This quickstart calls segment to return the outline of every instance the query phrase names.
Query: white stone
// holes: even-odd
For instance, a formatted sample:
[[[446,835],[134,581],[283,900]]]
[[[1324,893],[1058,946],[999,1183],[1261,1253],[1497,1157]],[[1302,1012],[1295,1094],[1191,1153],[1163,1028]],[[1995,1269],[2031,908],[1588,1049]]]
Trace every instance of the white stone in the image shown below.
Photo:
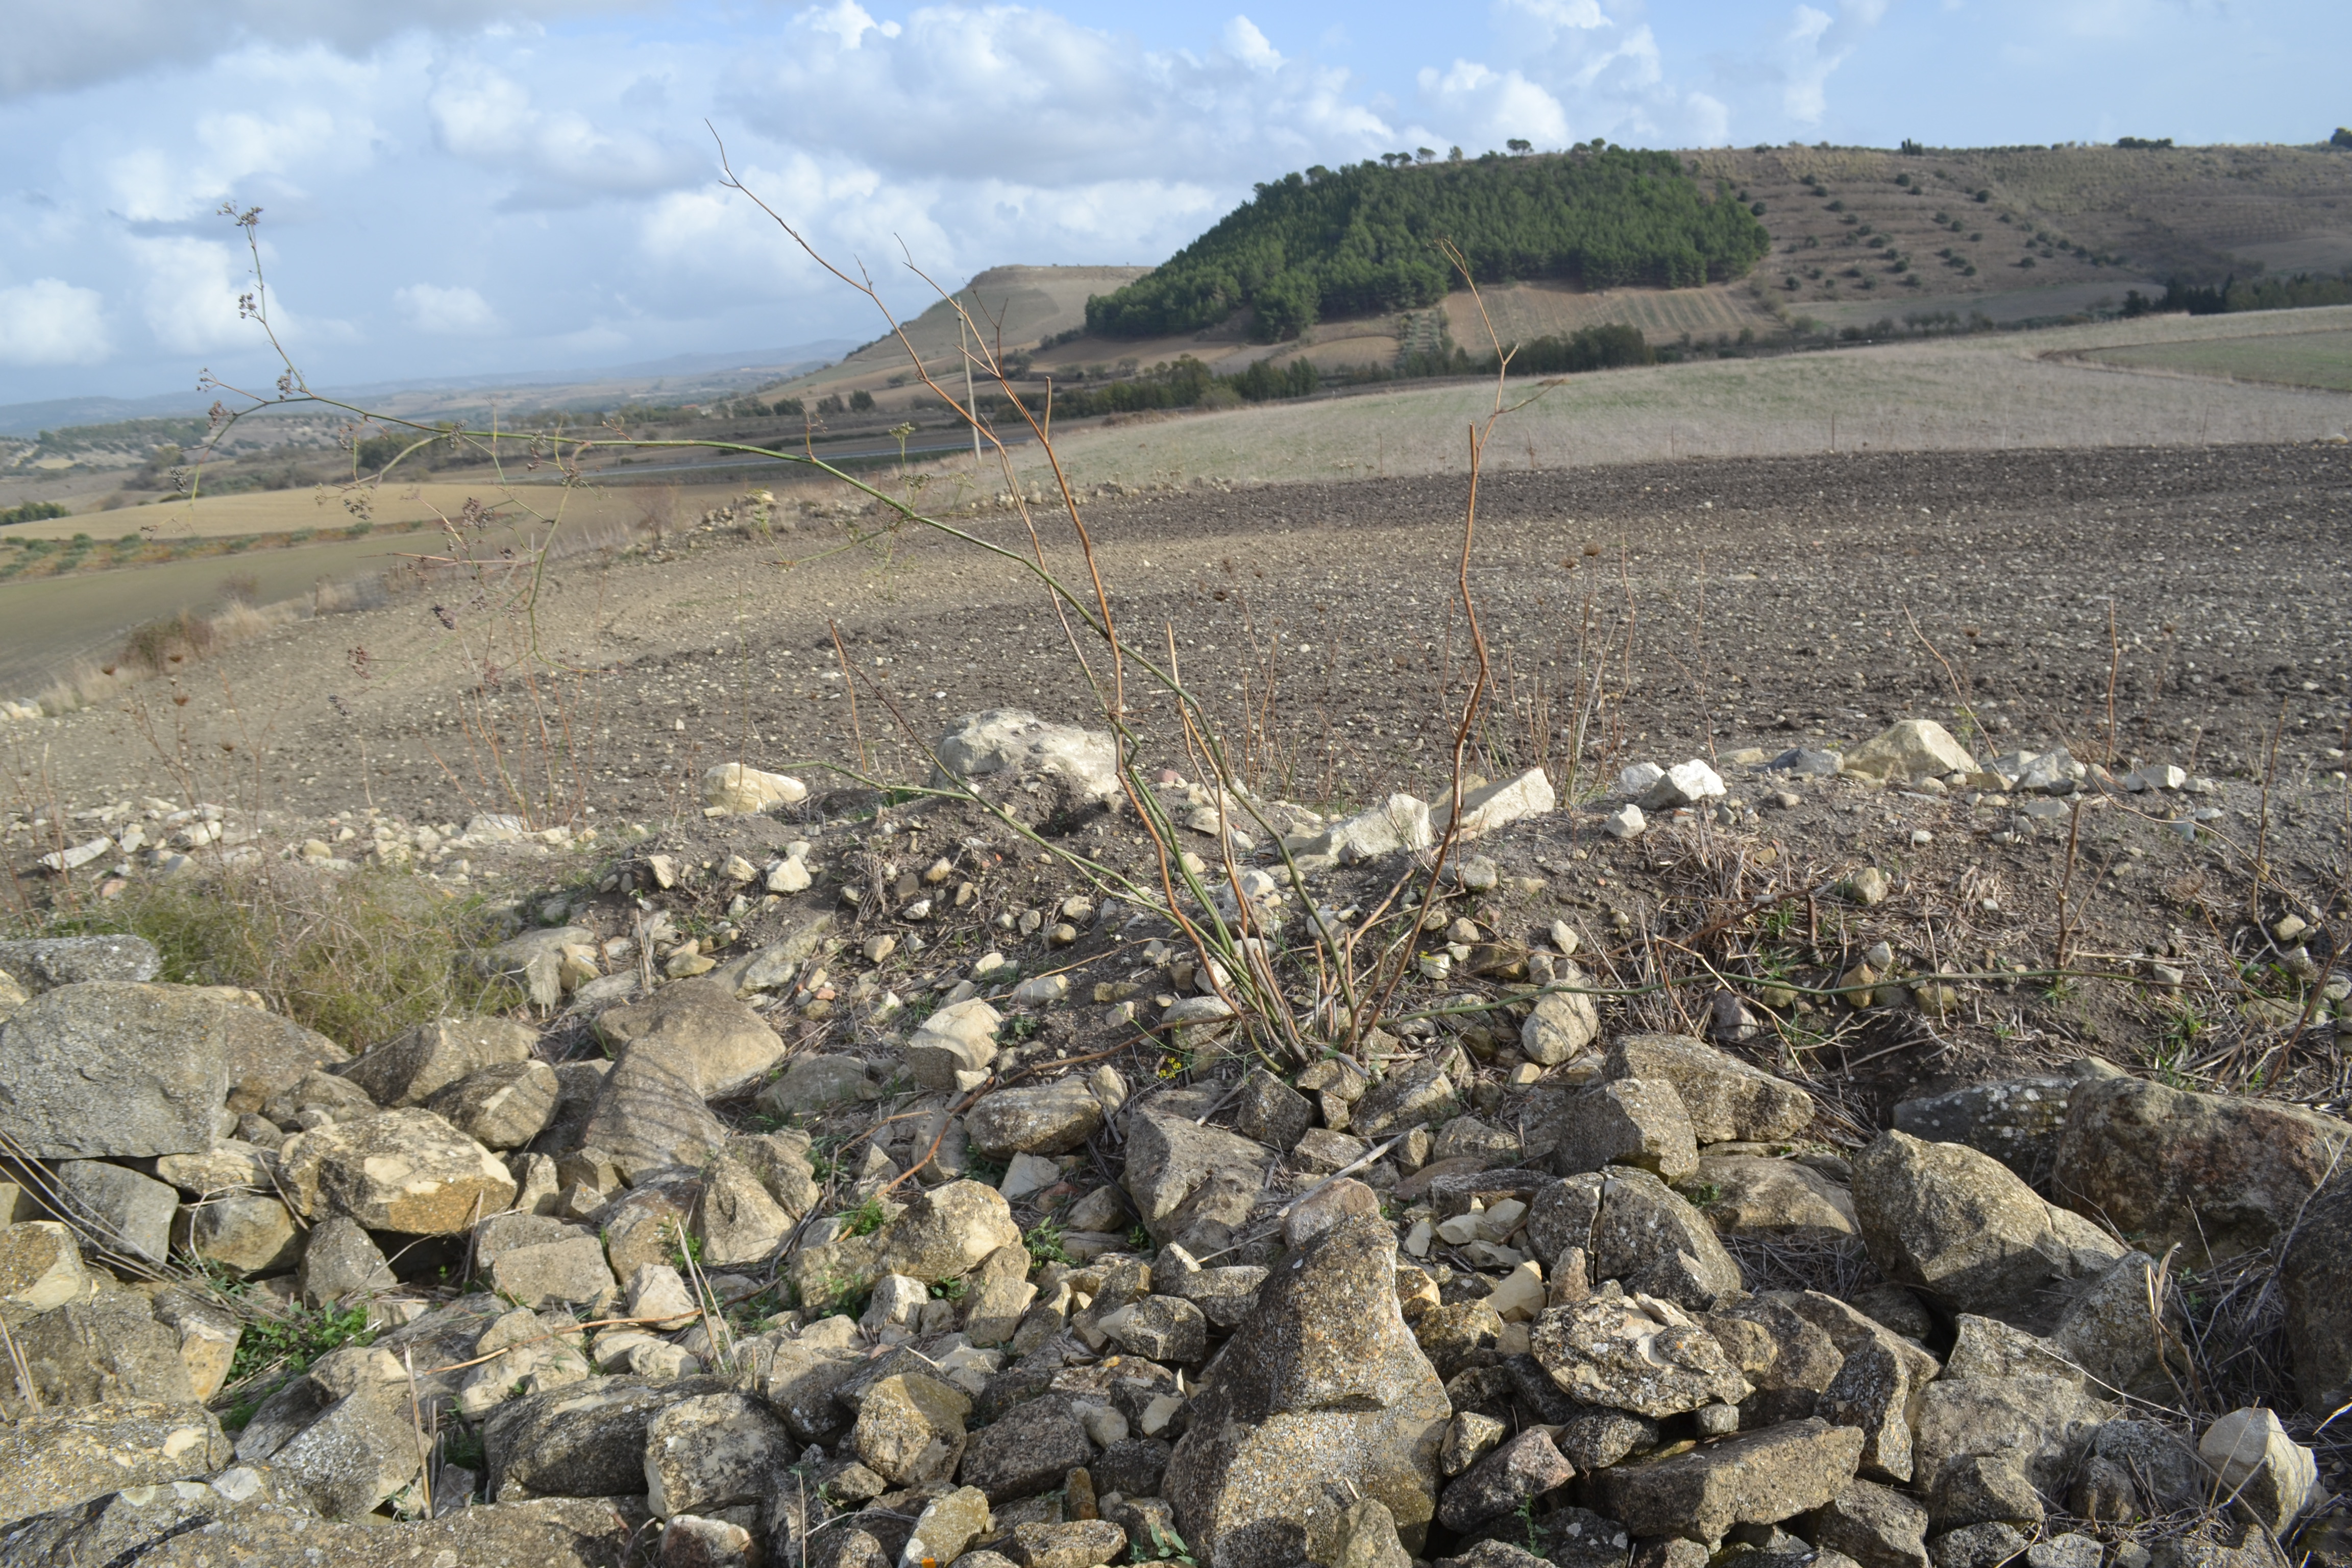
[[[1722,779],[1704,761],[1693,759],[1671,767],[1641,795],[1638,804],[1646,810],[1669,810],[1723,796],[1727,792]]]
[[[1522,1321],[1530,1320],[1542,1312],[1547,1306],[1547,1291],[1540,1265],[1533,1258],[1519,1262],[1489,1293],[1486,1301],[1506,1321]]]
[[[1845,773],[1869,777],[1904,780],[1979,771],[1975,760],[1939,723],[1926,720],[1906,720],[1893,725],[1843,756],[1843,764]]]
[[[1508,824],[1553,810],[1557,803],[1552,786],[1541,769],[1530,769],[1516,776],[1465,794],[1455,837],[1459,839],[1475,838]],[[1441,803],[1432,813],[1432,829],[1443,833],[1449,815],[1449,803]]]
[[[627,1284],[628,1317],[651,1321],[654,1327],[665,1330],[681,1328],[699,1317],[696,1302],[677,1269],[667,1264],[642,1264],[632,1275]]]
[[[705,808],[728,815],[759,815],[782,805],[796,805],[807,797],[808,790],[801,781],[782,774],[763,772],[738,763],[727,763],[706,769],[701,781],[701,798]]]
[[[1116,743],[1109,732],[1050,722],[1023,710],[1001,709],[963,716],[949,727],[937,740],[933,750],[943,768],[966,779],[1001,773],[1055,773],[1066,778],[1094,799],[1108,801],[1123,794],[1118,774]]]
[[[1429,805],[1409,795],[1393,794],[1382,804],[1336,823],[1318,834],[1294,837],[1285,841],[1296,853],[1331,856],[1340,864],[1352,865],[1401,850],[1425,850],[1435,841]]]
[[[2284,1429],[2275,1413],[2264,1407],[2237,1410],[2215,1422],[2199,1442],[2199,1453],[2216,1475],[2222,1492],[2236,1495],[2273,1533],[2284,1534],[2289,1523],[2309,1504],[2317,1479],[2314,1451],[2295,1444]]]
[[[1638,798],[1666,775],[1666,770],[1657,764],[1644,762],[1633,764],[1622,771],[1614,794],[1628,798]]]
[[[1048,1189],[1061,1179],[1061,1170],[1051,1158],[1029,1153],[1017,1153],[1013,1156],[997,1190],[1009,1203]]]
[[[2122,782],[2126,788],[2136,793],[2152,790],[2179,791],[2186,782],[2188,776],[2182,769],[2173,764],[2152,764],[2137,770],[2126,775]]]
[[[810,887],[813,879],[807,865],[801,858],[793,857],[777,861],[769,868],[765,882],[766,890],[772,894],[786,895],[802,891]]]
[[[1011,999],[1018,1004],[1045,1005],[1062,1000],[1068,994],[1070,984],[1067,975],[1058,973],[1035,977],[1023,982],[1013,989]]]
[[[1601,830],[1614,839],[1629,840],[1641,835],[1646,827],[1646,820],[1640,807],[1630,802],[1604,818]]]

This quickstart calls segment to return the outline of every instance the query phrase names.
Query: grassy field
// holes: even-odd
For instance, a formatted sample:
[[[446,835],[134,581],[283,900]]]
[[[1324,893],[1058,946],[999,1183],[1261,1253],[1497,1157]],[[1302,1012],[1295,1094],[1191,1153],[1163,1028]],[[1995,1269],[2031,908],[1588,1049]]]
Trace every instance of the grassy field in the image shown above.
[[[2084,358],[2132,369],[2169,370],[2188,374],[2352,392],[2352,327],[2334,330],[2194,342],[2122,346],[2088,352]]]
[[[2258,329],[2245,317],[2166,317],[2021,334],[1990,334],[1794,356],[1712,360],[1572,377],[1504,424],[1489,462],[1548,468],[1667,458],[1791,455],[1837,449],[1975,449],[2295,441],[2340,437],[2352,424],[2352,403],[2337,392],[2117,371],[2082,359],[2120,348],[2199,352],[2221,341],[2352,331],[2352,306],[2265,314]],[[1278,482],[1463,471],[1466,429],[1491,404],[1491,384],[1448,383],[1371,395],[1262,405],[1229,413],[1181,416],[1072,431],[1056,441],[1078,483]],[[1024,483],[1048,481],[1044,469],[1023,466]],[[1536,391],[1533,382],[1514,382],[1515,397]]]
[[[5,531],[7,536],[67,539],[82,532],[104,540],[136,531],[156,541],[251,535],[281,535],[345,528],[361,516],[381,527],[456,517],[472,499],[553,516],[559,506],[563,521],[594,526],[635,521],[648,506],[668,506],[680,522],[736,492],[721,487],[679,488],[666,498],[640,486],[575,489],[567,496],[552,486],[524,484],[512,488],[516,501],[507,502],[505,491],[479,480],[468,482],[387,483],[379,489],[354,493],[366,503],[363,514],[351,511],[338,490],[305,489],[200,497],[14,525]]]

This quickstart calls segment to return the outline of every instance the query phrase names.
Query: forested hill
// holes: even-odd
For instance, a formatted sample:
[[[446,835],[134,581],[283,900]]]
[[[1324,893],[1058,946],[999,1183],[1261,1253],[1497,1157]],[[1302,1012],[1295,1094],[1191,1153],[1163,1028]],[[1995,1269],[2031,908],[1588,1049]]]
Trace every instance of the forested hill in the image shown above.
[[[1542,156],[1505,156],[1392,166],[1369,162],[1332,171],[1319,166],[1256,186],[1256,195],[1152,273],[1087,305],[1087,327],[1101,336],[1142,337],[1195,331],[1219,323],[1244,306],[1255,307],[1255,335],[1267,341],[1289,337],[1318,321],[1431,304],[1460,281],[1434,242],[1448,239],[1461,249],[1478,280],[1572,277],[1594,288],[1635,284],[1682,287],[1739,276],[1769,251],[1765,227],[1722,186],[1703,187],[1675,153],[1593,146]]]

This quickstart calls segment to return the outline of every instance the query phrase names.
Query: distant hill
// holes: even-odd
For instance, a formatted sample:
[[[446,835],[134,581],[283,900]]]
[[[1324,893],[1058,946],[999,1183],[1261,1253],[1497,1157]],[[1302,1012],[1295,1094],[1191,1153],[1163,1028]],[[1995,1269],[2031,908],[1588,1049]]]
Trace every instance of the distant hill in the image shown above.
[[[1003,265],[979,272],[947,301],[938,301],[902,326],[925,364],[938,373],[961,375],[959,307],[1010,353],[1033,351],[1039,342],[1084,330],[1088,296],[1120,288],[1151,270],[1142,266],[1051,266]],[[793,395],[859,389],[877,391],[904,383],[911,374],[907,351],[894,333],[869,342],[834,363],[768,390]]]
[[[1701,178],[1725,181],[1762,209],[1773,252],[1754,272],[1753,288],[1769,301],[1837,323],[1940,310],[2019,322],[2117,306],[2127,289],[2177,278],[2200,285],[2303,270],[2334,272],[2352,262],[2352,151],[2326,147],[2031,147],[1898,151],[1793,146],[1686,153]]]
[[[1264,342],[1293,338],[1318,321],[1433,305],[1463,282],[1435,242],[1454,244],[1478,282],[1561,278],[1601,289],[1626,285],[1693,286],[1740,277],[1769,248],[1764,227],[1723,188],[1703,184],[1676,153],[1594,146],[1555,154],[1312,169],[1256,186],[1256,195],[1148,276],[1087,305],[1087,328],[1105,338],[1150,338],[1216,327],[1244,308],[1254,311],[1251,336]]]

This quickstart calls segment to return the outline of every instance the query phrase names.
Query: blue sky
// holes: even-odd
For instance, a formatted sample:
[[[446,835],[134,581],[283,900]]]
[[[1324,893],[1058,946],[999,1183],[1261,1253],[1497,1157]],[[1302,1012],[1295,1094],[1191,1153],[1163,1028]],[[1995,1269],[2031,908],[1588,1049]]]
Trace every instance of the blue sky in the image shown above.
[[[1651,147],[1800,141],[1967,145],[2171,136],[2181,142],[2315,142],[2352,117],[2352,10],[2336,0],[1494,0],[1484,7],[1284,0],[1234,5],[770,4],[543,0],[0,0],[0,402],[190,388],[200,370],[265,381],[275,368],[236,307],[247,263],[220,204],[257,205],[278,321],[317,384],[571,367],[874,334],[871,310],[829,283],[747,202],[719,186],[706,118],[726,137],[740,173],[832,256],[865,260],[900,305],[922,304],[899,247],[944,283],[996,262],[1154,262],[1276,174],[1397,150],[1608,139]]]

